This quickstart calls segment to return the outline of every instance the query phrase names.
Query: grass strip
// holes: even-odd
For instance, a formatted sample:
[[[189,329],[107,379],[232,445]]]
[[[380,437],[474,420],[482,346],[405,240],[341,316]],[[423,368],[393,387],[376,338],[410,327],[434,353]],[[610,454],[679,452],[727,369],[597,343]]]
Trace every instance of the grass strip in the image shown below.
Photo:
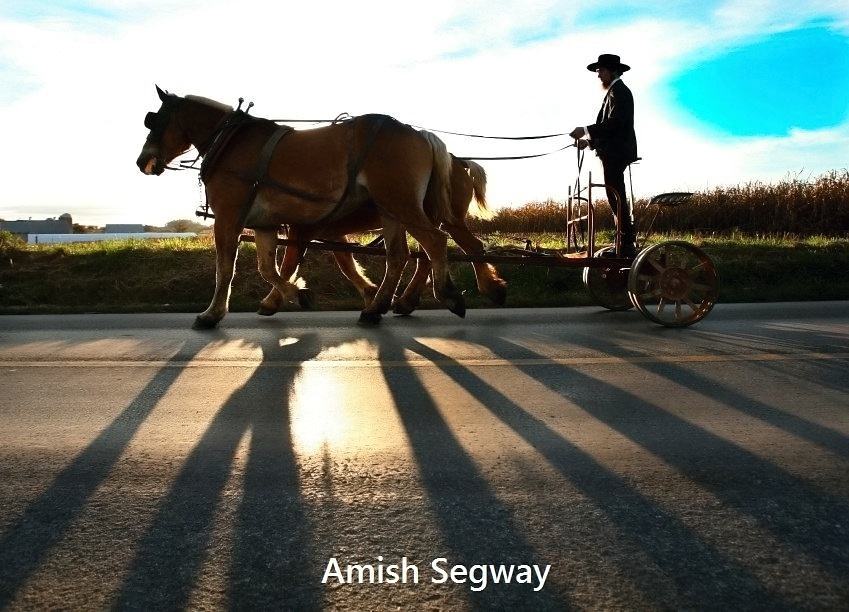
[[[50,313],[193,312],[205,309],[214,289],[214,245],[210,239],[135,240],[57,245],[25,245],[8,240],[0,242],[0,313]],[[791,235],[761,236],[737,233],[726,235],[684,234],[653,235],[648,242],[675,239],[686,240],[705,250],[717,264],[721,280],[720,302],[792,301],[849,299],[849,239],[817,236],[800,238]],[[507,307],[587,306],[593,304],[582,283],[580,270],[536,267],[513,264],[499,266],[499,272],[509,283]],[[323,310],[354,310],[363,307],[357,293],[339,272],[329,253],[308,253],[299,273],[316,295],[316,308]],[[270,288],[257,273],[254,245],[241,244],[231,301],[232,311],[253,311]],[[450,265],[456,283],[465,290],[469,307],[489,307],[487,300],[478,294],[471,265],[460,263]],[[533,244],[553,249],[563,244],[555,234],[534,234],[521,237],[495,233],[485,237],[491,246],[517,245],[529,238]],[[358,257],[369,277],[379,282],[385,265],[380,257]],[[423,299],[423,307],[437,307],[431,295]],[[409,265],[403,283],[413,272]]]

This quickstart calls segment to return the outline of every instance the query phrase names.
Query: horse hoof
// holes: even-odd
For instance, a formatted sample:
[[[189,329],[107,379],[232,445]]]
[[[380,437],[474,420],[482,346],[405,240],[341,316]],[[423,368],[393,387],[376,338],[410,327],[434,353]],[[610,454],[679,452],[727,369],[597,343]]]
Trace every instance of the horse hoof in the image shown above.
[[[358,323],[362,325],[366,325],[371,326],[379,324],[381,320],[382,316],[379,312],[370,312],[362,311],[359,318]]]
[[[394,301],[392,307],[393,313],[397,315],[409,315],[415,310],[415,306],[403,299],[399,298]]]
[[[298,302],[301,308],[307,310],[311,310],[315,309],[316,305],[316,300],[314,292],[309,289],[303,288],[298,290]]]
[[[212,319],[203,317],[200,315],[198,315],[193,323],[192,328],[196,330],[206,330],[215,328],[218,324],[219,320]]]
[[[278,310],[277,308],[273,308],[262,303],[261,302],[256,314],[263,316],[271,316],[275,314]]]
[[[466,310],[465,302],[463,297],[459,295],[459,297],[447,300],[446,303],[448,310],[461,318],[465,318]]]

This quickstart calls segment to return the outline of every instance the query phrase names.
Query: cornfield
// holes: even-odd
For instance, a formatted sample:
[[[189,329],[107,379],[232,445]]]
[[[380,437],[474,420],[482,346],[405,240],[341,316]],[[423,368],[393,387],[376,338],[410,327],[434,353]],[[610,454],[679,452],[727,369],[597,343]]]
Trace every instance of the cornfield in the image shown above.
[[[849,233],[849,170],[830,172],[810,180],[790,179],[773,184],[754,182],[697,193],[686,203],[672,207],[659,207],[644,199],[638,199],[635,204],[635,216],[642,231],[647,231],[650,224],[655,232],[708,232],[713,233],[738,232],[750,234],[782,234],[840,236]],[[566,216],[566,203],[550,200],[545,202],[531,202],[514,209],[501,209],[490,220],[472,219],[469,224],[473,231],[483,233],[503,232],[510,233],[563,232]],[[612,227],[612,220],[609,207],[602,199],[596,202],[596,218],[600,227]]]

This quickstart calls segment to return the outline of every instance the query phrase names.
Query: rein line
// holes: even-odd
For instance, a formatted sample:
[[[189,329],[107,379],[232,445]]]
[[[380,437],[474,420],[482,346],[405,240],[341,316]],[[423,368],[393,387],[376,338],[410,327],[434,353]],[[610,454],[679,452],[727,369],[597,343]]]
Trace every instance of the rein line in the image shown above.
[[[410,125],[413,127],[426,130],[432,132],[466,137],[486,139],[509,140],[529,140],[548,139],[568,135],[568,133],[561,133],[541,135],[523,136],[501,136],[485,135],[466,133],[461,133],[424,127],[416,125]]]
[[[414,128],[431,132],[473,138],[515,141],[549,139],[568,135],[568,133],[560,133],[525,136],[501,136],[464,133],[423,127],[418,125],[409,124]],[[508,161],[538,158],[554,154],[577,145],[573,143],[548,152],[517,156],[455,156],[461,161]],[[332,119],[271,119],[268,120],[278,124],[295,123],[328,123],[334,125],[338,123],[352,120],[357,117],[344,111]],[[209,149],[213,149],[235,115],[240,114],[238,109],[222,120],[223,125],[218,126],[210,139]],[[204,155],[198,147],[198,156],[190,162],[184,161],[179,162],[179,167],[165,166],[170,170],[198,169],[195,165]],[[203,162],[200,169],[203,173]],[[240,108],[242,100],[240,97]]]
[[[518,160],[536,158],[542,157],[554,154],[575,146],[577,146],[573,143],[552,151],[544,153],[519,156],[506,156],[484,157],[458,157],[458,159],[466,161],[485,160],[493,161],[494,160]]]
[[[333,125],[343,122],[354,121],[357,117],[343,112],[332,119],[261,119],[248,115],[252,102],[245,111],[240,110],[244,99],[240,98],[238,107],[221,118],[204,144],[195,146],[197,156],[192,160],[180,160],[177,167],[166,165],[166,169],[179,171],[192,169],[199,171],[198,181],[200,185],[208,177],[220,154],[224,150],[234,134],[249,121],[264,121],[280,125],[266,143],[261,154],[256,174],[251,181],[246,177],[239,177],[251,184],[250,193],[243,212],[245,217],[260,187],[270,187],[306,201],[334,203],[331,199],[285,185],[268,177],[268,165],[278,142],[294,130],[285,123],[329,123]],[[337,217],[350,194],[353,179],[382,125],[382,119],[368,136],[366,145],[355,162],[349,162],[347,185],[343,194],[332,209],[323,215],[317,222]],[[415,125],[409,125],[414,128],[431,132],[474,138],[501,140],[536,140],[554,138],[569,135],[562,133],[527,136],[499,136],[464,133],[426,128]],[[516,156],[454,156],[461,161],[473,161],[518,160],[538,158],[554,154],[576,146],[575,142],[545,153]],[[198,215],[207,218],[212,217],[208,200],[203,203],[203,212],[198,211]],[[202,159],[200,167],[195,164]]]

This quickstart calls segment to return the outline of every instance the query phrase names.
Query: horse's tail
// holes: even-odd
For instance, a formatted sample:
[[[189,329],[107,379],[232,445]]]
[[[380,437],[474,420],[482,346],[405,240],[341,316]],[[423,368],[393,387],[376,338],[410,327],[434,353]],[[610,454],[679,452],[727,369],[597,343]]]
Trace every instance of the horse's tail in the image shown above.
[[[452,223],[456,221],[451,204],[451,182],[452,158],[444,142],[437,135],[425,130],[418,131],[427,141],[430,145],[433,153],[433,169],[427,191],[433,196],[432,209],[426,212],[438,222]]]
[[[482,219],[492,219],[493,213],[488,207],[486,199],[486,195],[487,177],[484,168],[476,162],[469,160],[462,160],[462,164],[466,167],[472,180],[473,190],[473,195],[475,206],[469,209],[469,213],[474,217]]]

